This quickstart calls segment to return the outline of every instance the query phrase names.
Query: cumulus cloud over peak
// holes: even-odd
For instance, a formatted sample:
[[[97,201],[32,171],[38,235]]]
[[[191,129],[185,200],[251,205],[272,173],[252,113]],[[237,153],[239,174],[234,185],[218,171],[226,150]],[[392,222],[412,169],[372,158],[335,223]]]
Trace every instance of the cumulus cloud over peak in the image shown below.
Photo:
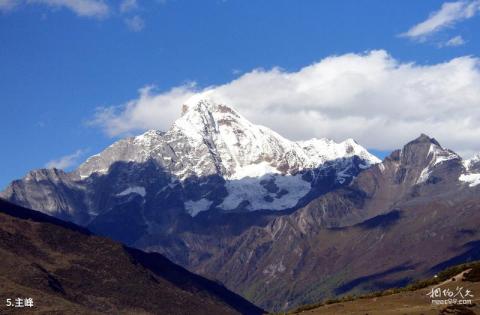
[[[194,83],[176,87],[166,92],[156,94],[154,86],[147,86],[140,89],[138,98],[127,102],[126,104],[119,106],[102,107],[97,109],[94,119],[90,123],[94,125],[99,125],[111,136],[125,135],[149,129],[167,129],[180,114],[180,107],[187,99],[195,94],[195,87]]]
[[[480,77],[479,60],[472,57],[459,57],[443,63],[428,65],[399,62],[382,49],[361,54],[348,54],[329,57],[291,73],[276,67],[270,70],[256,69],[226,84],[200,89],[193,84],[176,87],[168,91],[156,92],[151,86],[140,90],[139,97],[122,105],[99,109],[92,122],[102,127],[111,137],[138,132],[147,129],[167,129],[180,114],[181,105],[193,95],[209,90],[218,99],[235,108],[253,122],[268,126],[286,137],[297,140],[315,137],[327,137],[338,141],[352,137],[368,148],[385,149],[397,148],[422,133],[433,135],[446,146],[463,153],[469,150],[480,151],[478,136],[480,132]]]
[[[70,168],[78,164],[79,159],[86,153],[86,150],[84,150],[80,149],[71,154],[66,155],[56,159],[50,161],[45,164],[45,167],[49,168],[66,169]]]

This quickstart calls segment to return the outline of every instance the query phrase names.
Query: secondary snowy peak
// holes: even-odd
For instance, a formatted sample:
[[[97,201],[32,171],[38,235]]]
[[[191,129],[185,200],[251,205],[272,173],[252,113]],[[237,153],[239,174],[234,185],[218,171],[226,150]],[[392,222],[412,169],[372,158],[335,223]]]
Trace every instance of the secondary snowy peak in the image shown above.
[[[408,178],[415,177],[414,182],[418,184],[426,182],[434,171],[442,166],[446,163],[452,161],[460,162],[461,158],[458,154],[448,149],[442,147],[435,139],[423,134],[416,139],[405,145],[400,154],[400,163],[408,168]]]
[[[143,163],[151,159],[154,153],[162,148],[163,144],[163,132],[155,130],[150,130],[139,136],[126,138],[115,142],[100,153],[89,157],[84,163],[80,165],[74,173],[76,175],[83,179],[88,177],[95,173],[100,174],[106,174],[114,163],[127,163],[131,162],[138,163]]]
[[[338,143],[326,138],[318,139],[315,138],[310,140],[297,142],[308,155],[310,156],[313,163],[321,163],[337,159],[355,156],[355,155],[365,160],[369,165],[379,163],[382,161],[371,154],[354,140],[350,138],[342,142]]]

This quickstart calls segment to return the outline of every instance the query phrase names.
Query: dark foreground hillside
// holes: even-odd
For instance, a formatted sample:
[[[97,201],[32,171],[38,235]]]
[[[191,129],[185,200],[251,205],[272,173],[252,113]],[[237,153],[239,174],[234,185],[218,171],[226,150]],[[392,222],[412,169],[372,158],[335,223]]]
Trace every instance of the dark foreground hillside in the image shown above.
[[[31,210],[15,206],[0,199],[0,299],[2,303],[0,307],[0,314],[250,314],[261,314],[262,310],[216,283],[191,273],[171,262],[159,254],[150,254],[126,247],[121,244],[108,239],[91,235],[87,230]],[[34,307],[14,307],[16,298],[32,298]],[[5,306],[10,298],[13,306]]]

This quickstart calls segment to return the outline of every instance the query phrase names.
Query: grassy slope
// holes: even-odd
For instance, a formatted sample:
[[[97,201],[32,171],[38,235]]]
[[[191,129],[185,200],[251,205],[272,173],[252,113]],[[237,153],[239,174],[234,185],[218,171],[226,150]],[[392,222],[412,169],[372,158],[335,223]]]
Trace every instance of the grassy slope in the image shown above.
[[[336,300],[330,300],[314,305],[306,305],[288,314],[303,314],[318,315],[339,314],[400,315],[407,314],[418,315],[422,314],[426,315],[433,314],[463,314],[467,315],[480,314],[480,262],[475,262],[449,268],[438,274],[436,278],[420,281],[404,288],[394,289],[374,293],[367,295],[356,297],[351,296]],[[432,289],[437,287],[444,289],[448,288],[455,292],[456,288],[460,287],[471,290],[474,296],[472,299],[473,305],[468,307],[451,307],[447,309],[445,306],[431,304],[431,299],[427,295]]]

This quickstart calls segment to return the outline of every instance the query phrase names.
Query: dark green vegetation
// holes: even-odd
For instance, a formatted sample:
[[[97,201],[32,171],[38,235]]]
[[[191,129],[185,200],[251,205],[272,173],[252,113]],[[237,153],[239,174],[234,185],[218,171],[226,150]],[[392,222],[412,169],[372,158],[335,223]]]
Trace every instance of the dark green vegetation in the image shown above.
[[[476,282],[480,282],[480,268],[477,264],[475,267],[472,267],[473,269],[464,275],[464,279],[465,281]]]
[[[279,313],[282,314],[296,314],[301,312],[318,308],[322,306],[338,303],[348,302],[363,299],[368,299],[381,297],[404,292],[410,292],[415,291],[439,284],[450,279],[466,270],[471,269],[471,270],[463,275],[463,281],[478,282],[480,281],[480,261],[476,261],[450,267],[442,271],[435,276],[424,280],[419,280],[404,287],[394,288],[389,289],[356,296],[354,295],[348,295],[337,298],[325,300],[326,301],[301,306],[287,313]],[[455,307],[451,308],[455,310]],[[444,313],[448,315],[448,312]]]
[[[261,314],[262,310],[217,283],[191,273],[158,254],[152,254],[129,248],[105,238],[92,235],[87,230],[51,217],[0,200],[0,302],[10,298],[24,297],[34,298],[34,314]],[[2,304],[0,314],[21,313],[27,310],[19,308],[8,308]]]

